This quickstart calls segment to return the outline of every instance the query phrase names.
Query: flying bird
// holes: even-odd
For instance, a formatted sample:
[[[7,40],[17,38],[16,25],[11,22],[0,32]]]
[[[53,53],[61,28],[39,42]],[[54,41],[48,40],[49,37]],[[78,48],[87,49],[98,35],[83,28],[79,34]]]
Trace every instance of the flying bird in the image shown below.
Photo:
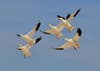
[[[75,27],[70,24],[70,23],[74,17],[78,16],[77,15],[80,11],[80,9],[78,9],[78,10],[74,12],[74,13],[70,15],[69,13],[66,17],[66,18],[59,15],[56,16],[62,21],[60,24],[59,24],[55,26],[54,26],[50,24],[48,25],[50,28],[50,30],[42,31],[41,32],[45,34],[51,35],[51,34],[55,35],[58,39],[64,36],[63,35],[61,32],[65,27],[66,29],[67,27],[68,31],[72,31]]]
[[[68,38],[64,38],[65,42],[66,41],[68,42],[66,43],[61,46],[57,48],[53,48],[56,50],[64,50],[64,49],[72,47],[76,50],[78,48],[80,48],[80,44],[78,42],[82,34],[82,30],[79,28],[77,28],[77,31],[73,38],[69,39]]]
[[[68,14],[66,17],[66,18],[62,16],[58,15],[57,16],[60,21],[61,19],[61,24],[64,26],[63,29],[64,27],[68,29],[68,31],[71,31],[75,29],[75,27],[70,24],[73,19],[74,18],[75,18],[80,11],[80,9],[78,9],[78,10],[71,14]]]
[[[60,38],[63,37],[63,35],[61,31],[63,30],[63,26],[59,24],[56,26],[54,26],[50,24],[48,26],[51,28],[48,30],[42,31],[41,29],[40,31],[45,34],[51,35],[51,34],[55,35],[58,40]]]
[[[24,58],[26,58],[31,56],[31,52],[29,51],[32,47],[33,46],[38,43],[41,39],[41,36],[39,37],[36,39],[35,38],[35,43],[31,45],[27,43],[27,44],[23,46],[22,44],[18,44],[18,46],[17,50],[21,50],[24,56]]]
[[[17,34],[18,37],[20,37],[31,45],[35,43],[34,40],[33,38],[32,40],[32,36],[36,33],[34,32],[38,31],[39,28],[41,24],[40,21],[32,30],[32,32],[31,30],[28,34],[22,35],[24,34]]]

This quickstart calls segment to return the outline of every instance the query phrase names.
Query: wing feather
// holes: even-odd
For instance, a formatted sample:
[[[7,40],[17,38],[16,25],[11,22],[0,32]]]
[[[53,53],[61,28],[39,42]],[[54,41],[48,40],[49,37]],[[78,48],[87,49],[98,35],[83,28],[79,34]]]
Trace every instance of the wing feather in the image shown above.
[[[28,34],[31,38],[32,36],[32,35],[36,34],[35,33],[39,28],[41,23],[40,22],[34,27],[33,28]]]
[[[71,14],[69,18],[68,17],[67,21],[70,22],[72,21],[75,16],[76,18],[76,16],[80,11],[80,9],[78,9],[78,10]]]
[[[77,28],[77,32],[73,38],[72,39],[77,42],[77,40],[78,42],[82,34],[82,32],[80,28]]]
[[[46,34],[54,34],[53,30],[51,29],[49,30],[47,30],[42,33]]]
[[[25,49],[26,47],[29,51],[32,47],[32,45],[28,44],[26,44]]]
[[[72,47],[74,45],[72,44],[68,42],[69,43],[66,43],[59,47],[59,48],[63,48],[63,49]]]
[[[61,23],[56,26],[61,32],[64,28],[64,27],[63,23]]]

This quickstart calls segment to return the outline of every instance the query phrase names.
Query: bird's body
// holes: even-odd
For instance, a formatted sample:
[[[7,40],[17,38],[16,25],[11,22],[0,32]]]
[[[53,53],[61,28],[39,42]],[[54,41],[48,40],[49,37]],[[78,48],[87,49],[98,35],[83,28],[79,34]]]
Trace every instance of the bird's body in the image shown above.
[[[29,48],[33,47],[32,46],[28,44],[27,44],[23,46],[20,44],[21,46],[20,45],[17,49],[22,51],[23,54],[25,58],[32,56],[31,55],[31,51],[30,53]]]
[[[66,18],[59,15],[57,15],[58,19],[61,20],[61,24],[67,29],[68,29],[69,32],[75,29],[75,27],[70,24],[74,17],[76,17],[76,16],[80,11],[80,9],[78,9],[78,10],[71,14],[72,15],[68,14]]]
[[[20,37],[31,45],[35,43],[34,39],[32,39],[32,36],[35,34],[36,30],[37,32],[40,26],[40,21],[32,30],[32,32],[31,30],[28,34],[22,35],[24,34],[17,34],[18,37]]]
[[[64,50],[66,48],[74,47],[74,49],[76,49],[80,47],[80,44],[78,42],[81,36],[82,32],[80,28],[79,29],[78,27],[77,32],[74,36],[74,37],[70,39],[66,38],[63,39],[68,42],[66,43],[61,46],[57,48],[55,48],[53,49],[60,50]]]
[[[60,30],[57,26],[54,26],[50,24],[48,26],[52,29],[44,31],[42,32],[45,34],[51,34],[55,35],[58,39],[62,37],[63,35]]]
[[[28,42],[27,44],[23,46],[20,44],[18,44],[18,48],[17,49],[22,51],[24,55],[25,58],[28,57],[32,56],[31,55],[30,49],[41,40],[41,36],[39,37],[38,38],[34,40],[34,43],[30,45]]]
[[[35,43],[34,39],[33,39],[27,35],[24,35],[20,34],[21,38],[27,42],[31,45],[33,45]]]
[[[64,27],[68,29],[69,32],[73,30],[74,30],[75,27],[70,24],[67,20],[63,20],[62,22]]]
[[[63,35],[59,29],[60,28],[58,28],[55,26],[53,26],[49,24],[49,26],[52,30],[53,34],[55,34],[57,38],[61,38]]]
[[[59,15],[57,15],[58,19],[61,20],[61,23],[55,26],[51,25],[52,24],[47,25],[50,27],[50,30],[42,31],[44,34],[52,34],[56,36],[58,38],[64,37],[62,36],[64,35],[60,32],[65,28],[67,28],[69,32],[70,31],[71,31],[75,29],[75,27],[70,24],[70,23],[75,16],[79,13],[80,9],[77,10],[77,11],[70,15],[69,13],[68,16],[65,18]]]

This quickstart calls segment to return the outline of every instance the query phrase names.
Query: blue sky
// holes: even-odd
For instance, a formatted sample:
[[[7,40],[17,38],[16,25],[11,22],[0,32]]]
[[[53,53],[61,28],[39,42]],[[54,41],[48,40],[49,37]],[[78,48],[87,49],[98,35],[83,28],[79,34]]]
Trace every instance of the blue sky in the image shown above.
[[[100,42],[99,38],[100,34],[100,22],[99,18],[100,14],[100,1],[98,0],[73,0],[28,0],[0,0],[0,70],[3,71],[74,71],[100,71],[100,46],[99,42]],[[57,18],[56,15],[59,14],[63,16],[65,16],[69,13],[71,13],[79,8],[81,8],[81,12],[78,15],[73,21],[72,24],[78,27],[81,27],[83,32],[82,38],[81,38],[79,44],[80,42],[81,46],[79,50],[75,51],[72,49],[67,49],[64,51],[58,51],[52,50],[53,47],[57,47],[65,43],[62,39],[57,40],[54,36],[48,36],[43,34],[38,31],[34,37],[38,37],[41,36],[44,38],[38,44],[33,47],[31,51],[33,53],[32,54],[31,58],[25,59],[23,58],[22,53],[17,50],[16,49],[19,42],[24,43],[15,35],[18,33],[22,33],[24,34],[31,30],[40,20],[42,24],[40,29],[44,30],[49,29],[47,26],[49,24],[55,25],[59,23],[60,22]],[[65,29],[64,31],[65,37],[71,38],[74,35],[75,31],[73,31],[70,35]]]

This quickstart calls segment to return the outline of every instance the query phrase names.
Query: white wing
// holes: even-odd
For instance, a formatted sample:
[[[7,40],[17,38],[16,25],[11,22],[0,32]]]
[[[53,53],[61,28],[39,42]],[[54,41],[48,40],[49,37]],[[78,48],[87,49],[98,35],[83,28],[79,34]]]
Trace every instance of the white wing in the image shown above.
[[[69,43],[66,43],[59,47],[59,48],[63,48],[63,49],[72,47],[74,45],[72,44],[68,42]]]
[[[47,30],[42,33],[46,34],[55,34],[53,30],[51,29],[49,30]]]
[[[56,26],[61,32],[64,28],[64,27],[63,23],[61,23]]]
[[[25,49],[26,47],[29,51],[32,47],[32,45],[28,44],[26,44]]]
[[[82,32],[80,28],[77,28],[77,32],[73,38],[71,39],[77,42],[77,40],[78,42],[82,34]]]
[[[28,36],[33,37],[31,36],[35,33],[35,29],[36,27],[32,29],[33,30],[29,32],[28,35]]]
[[[78,10],[71,14],[69,18],[66,20],[69,22],[71,22],[76,15],[80,12],[80,9],[78,9]]]
[[[71,39],[77,42],[78,40],[79,42],[80,36],[76,33],[74,37]]]
[[[32,37],[32,35],[34,35],[37,30],[38,30],[40,26],[40,22],[32,29],[33,30],[29,32],[28,35],[28,36]]]

